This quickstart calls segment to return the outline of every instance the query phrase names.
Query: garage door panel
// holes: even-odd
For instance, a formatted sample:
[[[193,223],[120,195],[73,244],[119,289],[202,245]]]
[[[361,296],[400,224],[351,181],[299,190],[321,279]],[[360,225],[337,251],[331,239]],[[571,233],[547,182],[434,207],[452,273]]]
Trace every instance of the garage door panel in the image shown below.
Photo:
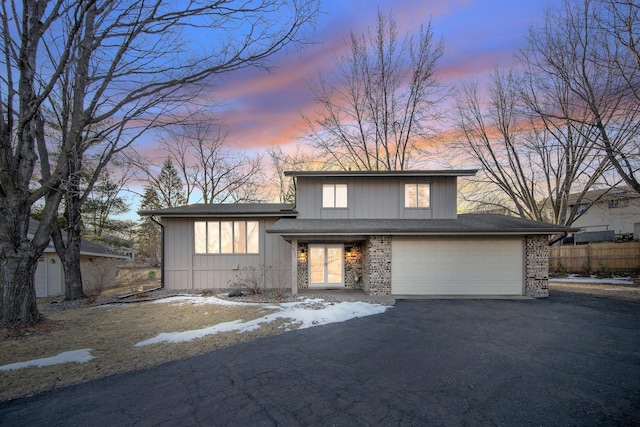
[[[480,241],[476,240],[397,240],[392,241],[392,293],[398,295],[521,295],[523,287],[523,241],[514,239]]]

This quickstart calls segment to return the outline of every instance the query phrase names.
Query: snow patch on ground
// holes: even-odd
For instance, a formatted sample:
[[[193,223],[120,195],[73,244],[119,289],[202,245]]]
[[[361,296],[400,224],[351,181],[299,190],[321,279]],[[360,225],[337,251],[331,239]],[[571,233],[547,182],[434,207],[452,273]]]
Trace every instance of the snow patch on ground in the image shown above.
[[[64,352],[52,357],[32,360],[0,366],[0,371],[7,371],[16,370],[28,367],[41,367],[67,363],[85,363],[95,358],[91,354],[91,349],[79,349],[81,350],[76,350]]]
[[[179,295],[176,296],[164,298],[152,301],[153,304],[162,304],[169,303],[175,306],[188,305],[209,305],[232,306],[261,306],[265,304],[234,301],[231,301],[215,297],[195,296]]]
[[[240,333],[252,331],[258,329],[260,325],[272,322],[278,319],[289,320],[282,326],[286,331],[295,326],[302,329],[350,320],[350,319],[383,313],[390,307],[378,304],[371,304],[363,302],[328,302],[322,299],[305,299],[298,302],[283,303],[279,305],[231,302],[212,297],[181,297],[181,301],[185,303],[189,300],[193,303],[212,304],[224,303],[220,305],[236,304],[253,305],[260,305],[278,311],[250,321],[237,320],[214,325],[209,327],[190,331],[162,333],[150,339],[134,344],[138,347],[165,342],[173,343],[186,342],[209,335],[213,335],[223,332],[235,332]]]
[[[596,284],[629,285],[633,285],[634,283],[633,278],[629,277],[620,276],[616,276],[608,278],[601,278],[594,276],[587,277],[576,275],[570,275],[566,277],[559,277],[549,278],[549,282],[568,283],[577,283]]]

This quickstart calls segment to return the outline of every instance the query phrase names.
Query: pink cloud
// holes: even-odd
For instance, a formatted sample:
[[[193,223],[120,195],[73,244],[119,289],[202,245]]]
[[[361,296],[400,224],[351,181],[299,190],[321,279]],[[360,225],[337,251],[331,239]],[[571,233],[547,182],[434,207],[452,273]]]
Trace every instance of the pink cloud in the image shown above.
[[[270,74],[263,70],[247,69],[221,77],[202,96],[200,103],[221,103],[216,112],[222,116],[230,132],[228,143],[240,149],[255,150],[272,144],[289,144],[304,133],[300,113],[313,114],[307,81],[316,82],[317,72],[329,72],[335,64],[334,59],[344,51],[350,30],[358,34],[375,26],[376,7],[366,2],[325,2],[326,15],[321,16],[315,38],[320,43],[308,46],[302,51],[281,52],[272,59],[273,70]],[[513,51],[522,44],[527,26],[534,22],[533,6],[503,0],[490,4],[469,0],[436,0],[428,2],[417,0],[398,0],[382,3],[380,9],[386,15],[391,8],[397,21],[399,36],[403,38],[407,31],[416,32],[422,24],[433,18],[433,30],[437,38],[444,36],[445,53],[436,72],[445,83],[456,84],[472,76],[481,78],[494,69],[496,65],[509,66],[513,60]]]

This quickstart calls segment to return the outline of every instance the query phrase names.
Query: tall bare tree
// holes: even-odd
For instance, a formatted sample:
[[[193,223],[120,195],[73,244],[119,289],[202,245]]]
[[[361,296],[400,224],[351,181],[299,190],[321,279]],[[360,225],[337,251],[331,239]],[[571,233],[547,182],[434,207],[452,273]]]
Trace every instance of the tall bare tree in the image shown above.
[[[285,153],[281,146],[270,146],[265,150],[270,161],[272,172],[269,181],[278,190],[278,199],[280,203],[295,203],[295,180],[285,176],[284,172],[291,170],[313,170],[318,167],[317,163],[297,148],[295,153],[291,154]],[[324,167],[324,163],[319,163],[320,167]]]
[[[338,67],[336,73],[329,76],[319,75],[317,84],[312,87],[314,98],[319,107],[315,116],[304,117],[310,132],[308,139],[311,146],[334,167],[342,169],[375,170],[396,170],[407,169],[422,160],[420,146],[430,132],[430,127],[439,115],[436,108],[447,92],[436,76],[436,65],[443,52],[443,41],[434,39],[430,22],[415,35],[406,35],[402,42],[398,40],[396,22],[391,14],[387,17],[378,11],[376,26],[369,34],[358,35],[351,33],[346,54],[335,60]]]
[[[173,161],[185,184],[185,198],[188,204],[196,191],[202,203],[231,203],[260,201],[261,161],[260,156],[251,157],[243,153],[232,150],[226,141],[228,133],[223,124],[206,116],[199,112],[191,112],[188,119],[179,121],[176,125],[164,128],[165,135],[162,140],[162,145]]]
[[[559,110],[573,113],[574,106],[566,88],[561,82],[548,80],[529,80],[514,72],[505,73],[496,70],[492,76],[487,102],[483,104],[475,83],[466,84],[458,101],[457,123],[465,139],[459,146],[470,162],[478,165],[481,171],[477,178],[476,191],[469,194],[477,196],[479,187],[484,191],[474,202],[511,213],[524,218],[569,225],[581,214],[575,205],[571,210],[568,203],[569,194],[578,193],[580,199],[602,177],[608,166],[608,159],[589,138],[590,130],[588,124],[577,128],[575,123],[565,119],[553,119],[536,113],[543,108],[542,104],[554,104]]]
[[[540,113],[548,117],[568,120],[576,125],[576,130],[587,129],[585,137],[593,139],[606,154],[616,171],[627,185],[640,193],[640,104],[638,94],[640,83],[640,66],[638,50],[640,10],[636,2],[593,0],[565,0],[559,8],[548,8],[544,24],[531,29],[528,36],[528,45],[519,55],[529,74],[541,76],[551,76],[560,81],[567,90],[577,115],[569,115],[551,106]]]
[[[3,69],[0,80],[0,216],[8,219],[0,224],[0,328],[34,324],[41,319],[35,300],[34,276],[39,256],[47,246],[62,196],[68,186],[74,187],[74,177],[87,149],[96,141],[107,141],[103,158],[105,165],[121,144],[132,141],[133,123],[152,124],[164,112],[194,96],[210,76],[254,65],[264,66],[263,60],[303,36],[302,29],[316,16],[317,4],[316,0],[250,0],[241,4],[233,1],[201,2],[193,0],[174,2],[135,0],[42,1],[24,0],[18,8],[14,2],[2,2],[0,18],[0,34]],[[68,120],[55,157],[46,136],[47,122],[44,112],[58,98],[62,85],[71,91]],[[29,214],[33,205],[40,200],[44,201],[42,220],[33,236],[28,234]],[[93,139],[91,130],[104,129],[106,123],[121,137]],[[65,83],[64,76],[70,72],[70,79]]]
[[[596,17],[601,28],[609,37],[612,37],[619,49],[625,53],[621,57],[625,59],[622,61],[616,59],[610,65],[620,73],[634,97],[640,101],[640,79],[638,79],[638,68],[640,68],[640,3],[634,1],[624,0],[600,0],[600,6],[604,7],[606,13],[597,15]]]

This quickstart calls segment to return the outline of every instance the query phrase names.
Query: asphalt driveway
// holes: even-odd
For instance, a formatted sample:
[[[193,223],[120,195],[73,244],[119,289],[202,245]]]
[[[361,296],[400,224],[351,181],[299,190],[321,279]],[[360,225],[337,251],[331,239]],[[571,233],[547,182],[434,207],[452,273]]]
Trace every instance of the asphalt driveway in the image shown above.
[[[0,404],[0,425],[286,425],[639,425],[640,417],[640,304],[556,292],[551,298],[542,300],[447,300],[401,301],[385,314],[270,337],[138,372],[113,377]]]

